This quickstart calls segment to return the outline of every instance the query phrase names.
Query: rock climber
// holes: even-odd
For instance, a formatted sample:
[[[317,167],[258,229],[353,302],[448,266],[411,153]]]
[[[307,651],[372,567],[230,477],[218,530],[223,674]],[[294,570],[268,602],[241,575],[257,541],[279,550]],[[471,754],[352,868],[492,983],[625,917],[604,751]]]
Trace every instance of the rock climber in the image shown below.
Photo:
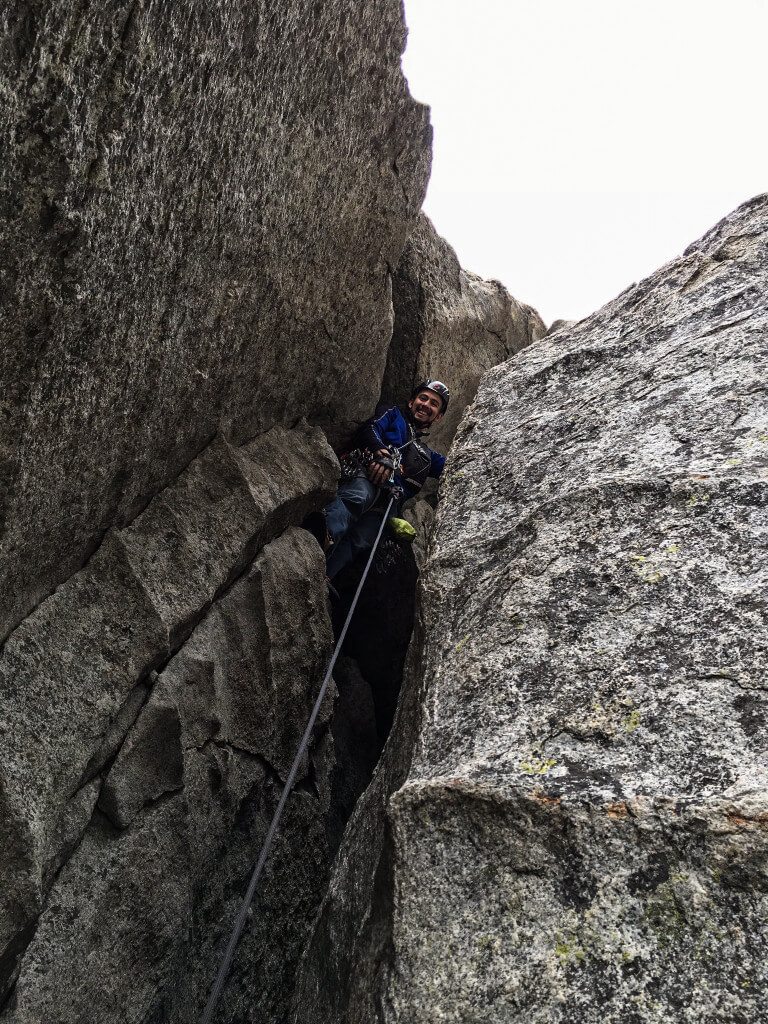
[[[356,431],[352,441],[352,450],[341,455],[342,477],[335,499],[322,510],[325,520],[327,577],[330,581],[359,554],[370,549],[374,542],[391,493],[395,488],[396,504],[392,511],[397,515],[404,501],[415,495],[429,477],[440,477],[446,457],[431,450],[423,441],[429,429],[442,418],[448,406],[449,390],[442,381],[426,380],[415,387],[406,406],[379,405],[373,416]]]

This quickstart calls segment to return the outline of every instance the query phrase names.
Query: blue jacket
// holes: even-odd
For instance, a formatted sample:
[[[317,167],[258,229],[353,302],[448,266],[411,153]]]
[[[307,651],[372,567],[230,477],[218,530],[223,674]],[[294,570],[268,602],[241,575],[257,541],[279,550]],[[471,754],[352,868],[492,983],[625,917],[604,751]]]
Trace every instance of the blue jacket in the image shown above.
[[[439,477],[444,467],[446,457],[431,450],[421,439],[424,434],[417,431],[411,421],[407,411],[395,406],[381,405],[376,408],[375,415],[358,430],[355,437],[355,443],[372,451],[393,446],[401,450],[403,462],[400,470],[395,477],[395,482],[403,488],[406,499],[415,495],[428,477]]]

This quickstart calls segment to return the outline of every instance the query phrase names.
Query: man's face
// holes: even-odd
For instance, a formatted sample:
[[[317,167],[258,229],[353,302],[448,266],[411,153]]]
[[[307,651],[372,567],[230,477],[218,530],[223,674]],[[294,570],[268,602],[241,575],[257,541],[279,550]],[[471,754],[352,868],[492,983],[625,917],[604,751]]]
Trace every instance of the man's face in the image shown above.
[[[429,389],[423,389],[408,404],[417,425],[424,427],[430,426],[442,417],[442,401],[439,395]]]

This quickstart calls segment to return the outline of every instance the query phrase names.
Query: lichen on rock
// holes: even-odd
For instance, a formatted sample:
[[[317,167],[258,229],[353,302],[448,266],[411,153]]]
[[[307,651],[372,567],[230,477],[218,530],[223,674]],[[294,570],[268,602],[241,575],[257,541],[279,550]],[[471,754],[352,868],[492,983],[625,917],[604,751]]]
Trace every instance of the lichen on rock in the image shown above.
[[[567,326],[488,373],[455,441],[421,586],[419,618],[400,713],[376,777],[352,819],[299,976],[294,1020],[340,1022],[522,1021],[603,1022],[753,1021],[761,1018],[768,993],[768,769],[765,716],[768,495],[768,351],[766,347],[768,198],[745,204],[676,260],[580,324]],[[330,972],[317,958],[332,948]]]

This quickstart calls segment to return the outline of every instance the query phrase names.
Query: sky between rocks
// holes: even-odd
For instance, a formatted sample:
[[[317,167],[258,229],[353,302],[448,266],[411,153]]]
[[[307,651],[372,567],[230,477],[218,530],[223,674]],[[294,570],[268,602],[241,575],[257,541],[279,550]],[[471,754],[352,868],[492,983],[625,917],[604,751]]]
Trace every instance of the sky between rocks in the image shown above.
[[[502,281],[514,296],[535,306],[546,321],[586,317],[615,295],[677,255],[737,205],[768,187],[768,0],[404,0],[410,40],[402,63],[415,97],[431,106],[435,134],[433,168],[425,209],[440,233],[453,245],[464,268]]]

